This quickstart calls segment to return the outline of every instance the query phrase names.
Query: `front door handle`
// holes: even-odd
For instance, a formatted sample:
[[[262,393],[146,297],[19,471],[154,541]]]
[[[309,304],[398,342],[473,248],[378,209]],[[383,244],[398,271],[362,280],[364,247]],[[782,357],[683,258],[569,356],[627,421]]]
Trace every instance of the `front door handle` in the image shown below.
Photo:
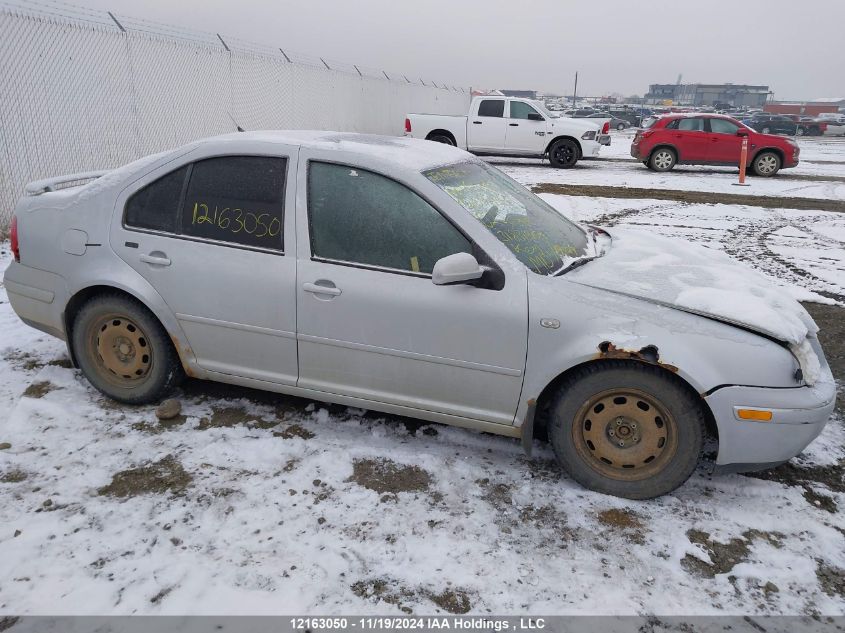
[[[483,123],[480,121],[473,121],[473,124],[480,125]]]
[[[319,280],[326,284],[332,284],[330,285],[320,285],[316,283],[307,282],[303,284],[303,290],[308,293],[338,296],[343,292],[338,288],[330,281]]]
[[[514,123],[510,123],[509,126],[517,127],[520,124]]]
[[[166,254],[154,251],[155,255],[153,254],[142,254],[139,258],[141,262],[153,265],[162,266],[171,266],[171,260],[164,255]]]

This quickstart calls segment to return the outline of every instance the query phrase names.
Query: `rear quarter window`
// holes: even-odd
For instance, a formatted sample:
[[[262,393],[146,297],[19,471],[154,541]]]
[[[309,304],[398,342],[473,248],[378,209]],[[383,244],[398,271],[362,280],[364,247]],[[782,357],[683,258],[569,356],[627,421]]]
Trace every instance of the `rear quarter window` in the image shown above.
[[[144,187],[132,195],[128,201],[125,210],[124,222],[127,226],[151,230],[174,233],[177,231],[178,212],[183,186],[189,166],[185,166],[160,178]]]

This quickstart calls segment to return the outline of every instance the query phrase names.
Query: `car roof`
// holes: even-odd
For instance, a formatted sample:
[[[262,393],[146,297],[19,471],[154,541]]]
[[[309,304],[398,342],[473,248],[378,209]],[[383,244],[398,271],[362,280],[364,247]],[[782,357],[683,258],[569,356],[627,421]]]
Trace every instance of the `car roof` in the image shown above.
[[[233,133],[207,138],[196,142],[200,145],[224,145],[230,143],[271,143],[317,150],[342,152],[382,162],[386,162],[412,170],[419,171],[447,164],[474,159],[473,155],[450,145],[413,138],[330,131],[300,130],[266,130]]]

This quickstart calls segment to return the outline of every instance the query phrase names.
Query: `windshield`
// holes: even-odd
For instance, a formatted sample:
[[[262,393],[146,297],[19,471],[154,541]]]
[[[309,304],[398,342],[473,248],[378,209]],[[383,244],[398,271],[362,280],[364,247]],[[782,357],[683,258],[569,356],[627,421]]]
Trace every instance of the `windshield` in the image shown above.
[[[543,275],[558,273],[574,260],[585,257],[588,253],[588,240],[584,230],[558,213],[555,209],[498,170],[483,162],[466,162],[428,170],[424,175],[466,209],[478,220],[524,264],[534,272]]]

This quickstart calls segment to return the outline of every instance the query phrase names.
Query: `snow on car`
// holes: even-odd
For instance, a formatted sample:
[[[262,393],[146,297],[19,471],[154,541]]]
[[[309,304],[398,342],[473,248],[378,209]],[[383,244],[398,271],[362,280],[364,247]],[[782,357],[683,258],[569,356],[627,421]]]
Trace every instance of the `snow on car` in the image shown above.
[[[605,493],[640,499],[663,495],[684,483],[699,462],[705,430],[718,435],[717,467],[724,471],[754,470],[780,463],[799,453],[821,432],[834,406],[835,385],[816,336],[818,328],[802,306],[772,284],[723,255],[681,241],[578,225],[493,167],[454,147],[417,140],[337,132],[245,132],[205,139],[101,175],[80,174],[34,183],[18,204],[12,226],[13,260],[4,277],[11,305],[24,322],[67,341],[70,358],[98,390],[121,403],[149,403],[163,398],[185,375],[518,437],[530,448],[535,428],[544,426],[559,462],[580,484]],[[90,184],[59,188],[85,177]]]
[[[546,110],[538,101],[521,98],[491,97],[474,97],[471,103],[468,116],[408,114],[405,123],[405,135],[452,145],[479,155],[498,155],[547,157],[554,167],[571,168],[583,157],[598,157],[602,145],[610,145],[609,119],[599,122],[561,117]]]

